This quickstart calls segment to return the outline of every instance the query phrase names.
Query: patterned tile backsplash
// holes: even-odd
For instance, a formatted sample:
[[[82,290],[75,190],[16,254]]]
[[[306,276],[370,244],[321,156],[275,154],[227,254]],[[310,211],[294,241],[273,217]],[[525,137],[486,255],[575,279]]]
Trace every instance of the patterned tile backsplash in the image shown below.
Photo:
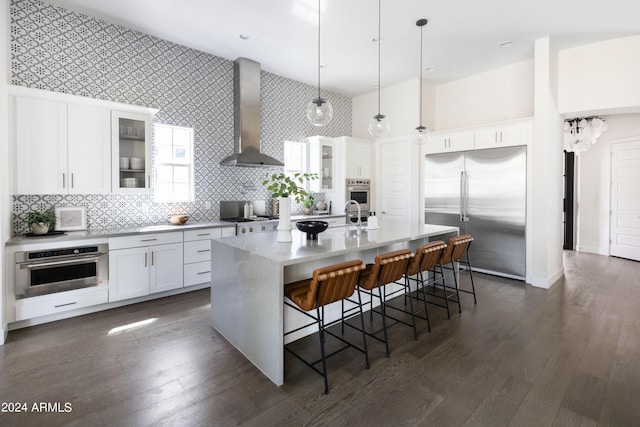
[[[18,234],[26,231],[26,212],[33,209],[42,210],[57,206],[86,206],[89,229],[165,222],[169,213],[188,213],[194,221],[210,221],[218,219],[220,200],[268,199],[269,195],[260,185],[263,169],[221,167],[218,162],[233,152],[233,65],[231,61],[44,3],[38,0],[11,0],[10,12],[11,60],[11,84],[137,105],[159,108],[155,122],[195,128],[195,203],[159,204],[154,202],[152,194],[20,195],[13,195],[12,231]],[[305,119],[306,103],[317,95],[314,87],[280,76],[262,71],[261,112],[262,152],[283,160],[283,141],[305,141],[306,137],[319,134],[331,137],[351,135],[351,98],[327,91],[321,95],[330,99],[334,107],[334,120],[321,130],[312,126]],[[300,213],[303,206],[295,206],[293,213]],[[208,201],[212,209],[205,209]]]

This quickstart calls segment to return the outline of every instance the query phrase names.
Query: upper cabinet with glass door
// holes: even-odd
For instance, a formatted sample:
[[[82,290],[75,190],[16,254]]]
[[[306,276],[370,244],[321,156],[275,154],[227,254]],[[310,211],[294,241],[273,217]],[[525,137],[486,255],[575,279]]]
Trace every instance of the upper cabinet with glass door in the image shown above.
[[[309,150],[310,154],[309,158],[310,172],[318,174],[319,179],[311,181],[311,190],[315,192],[331,192],[337,190],[337,185],[335,173],[336,171],[336,160],[335,141],[331,138],[319,136],[309,137]]]
[[[150,126],[151,116],[141,114],[112,111],[112,164],[113,168],[112,179],[112,188],[114,192],[151,192],[151,135]]]

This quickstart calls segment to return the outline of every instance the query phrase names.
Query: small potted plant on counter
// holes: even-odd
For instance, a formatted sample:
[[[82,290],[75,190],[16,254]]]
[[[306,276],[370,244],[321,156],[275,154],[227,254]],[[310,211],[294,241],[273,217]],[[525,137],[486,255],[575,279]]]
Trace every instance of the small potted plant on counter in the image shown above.
[[[32,233],[38,235],[47,234],[50,228],[53,229],[55,225],[56,221],[56,216],[52,210],[42,212],[36,211],[31,211],[27,213],[27,219],[28,225]]]
[[[290,216],[291,212],[291,197],[298,203],[302,203],[309,194],[303,187],[305,181],[318,179],[318,174],[302,173],[297,172],[290,176],[282,172],[277,173],[268,173],[263,176],[263,184],[270,193],[273,199],[279,199],[279,216],[278,235],[277,240],[281,242],[290,242],[292,239],[290,230],[291,230]]]
[[[313,211],[314,202],[314,198],[312,194],[309,193],[305,199],[304,202],[304,207],[303,211],[305,215],[311,215]]]

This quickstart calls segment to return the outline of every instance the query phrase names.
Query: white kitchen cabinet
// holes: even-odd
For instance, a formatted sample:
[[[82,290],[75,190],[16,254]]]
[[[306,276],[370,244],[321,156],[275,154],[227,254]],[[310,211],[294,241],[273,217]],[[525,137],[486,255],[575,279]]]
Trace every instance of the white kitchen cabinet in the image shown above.
[[[336,181],[336,152],[335,141],[331,138],[317,136],[309,137],[309,157],[310,173],[318,173],[319,179],[310,181],[310,189],[314,192],[329,192],[336,191],[338,183]]]
[[[474,138],[475,138],[473,131],[459,131],[455,132],[444,132],[432,133],[429,137],[425,149],[426,154],[461,151],[472,150],[475,148]]]
[[[68,103],[45,99],[17,96],[15,100],[16,182],[16,193],[22,194],[108,193],[111,189],[110,111],[106,108]]]
[[[149,279],[149,293],[155,293],[180,288],[184,286],[183,273],[183,243],[170,244],[153,246],[149,248],[150,264]]]
[[[345,166],[345,174],[346,179],[353,178],[360,178],[371,179],[373,172],[372,164],[373,160],[373,146],[372,141],[348,137],[342,137],[337,139],[338,144],[343,143],[345,148],[345,156],[344,160]]]
[[[109,300],[110,302],[123,300],[148,295],[149,293],[149,252],[147,247],[139,247],[137,248],[109,250]]]
[[[150,138],[151,132],[151,116],[149,115],[117,111],[111,111],[112,156],[111,163],[113,169],[112,174],[112,187],[114,192],[134,193],[151,192],[151,142]]]
[[[184,231],[184,286],[191,286],[211,282],[211,260],[212,256],[211,241],[217,238],[235,235],[235,227],[221,227]]]
[[[103,285],[45,295],[16,300],[15,305],[15,321],[19,321],[29,319],[50,315],[106,303],[108,302],[108,287]]]
[[[109,238],[109,302],[133,298],[178,288],[183,287],[183,232],[178,232],[149,234]]]
[[[527,145],[530,139],[531,129],[531,119],[524,121],[520,121],[500,124],[493,126],[482,128],[475,131],[475,149],[492,148],[510,146]]]

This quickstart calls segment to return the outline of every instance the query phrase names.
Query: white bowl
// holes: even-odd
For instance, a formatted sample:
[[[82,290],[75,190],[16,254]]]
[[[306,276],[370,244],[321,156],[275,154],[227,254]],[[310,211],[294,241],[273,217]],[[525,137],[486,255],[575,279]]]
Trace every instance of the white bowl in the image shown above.
[[[133,157],[129,159],[130,167],[132,169],[139,170],[144,169],[145,166],[143,158],[139,158]]]
[[[130,165],[130,161],[129,158],[125,157],[120,157],[119,159],[119,163],[120,169],[129,169]]]
[[[138,179],[136,178],[123,178],[120,180],[120,184],[122,188],[134,188],[138,187]]]

